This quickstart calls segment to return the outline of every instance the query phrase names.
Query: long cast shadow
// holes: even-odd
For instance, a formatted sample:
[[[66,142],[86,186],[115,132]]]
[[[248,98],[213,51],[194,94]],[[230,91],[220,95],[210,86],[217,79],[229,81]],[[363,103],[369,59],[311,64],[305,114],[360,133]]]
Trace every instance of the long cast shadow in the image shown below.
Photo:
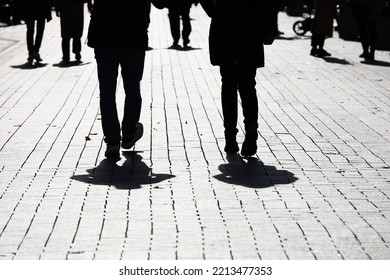
[[[238,155],[228,155],[227,157],[228,163],[222,164],[218,167],[221,172],[222,173],[214,176],[218,180],[227,184],[244,186],[250,188],[266,188],[281,184],[290,184],[298,180],[298,178],[294,176],[294,174],[286,170],[278,170],[277,167],[265,165],[256,158],[251,157],[251,158],[244,159]]]
[[[21,69],[28,70],[40,68],[47,66],[47,64],[45,63],[39,63],[41,62],[34,63],[26,62],[26,63],[19,65],[15,65],[10,67],[17,69]]]
[[[127,190],[140,188],[144,185],[151,185],[156,184],[174,177],[172,174],[162,174],[152,173],[152,169],[145,164],[142,160],[142,157],[136,152],[128,151],[130,152],[123,152],[123,155],[126,159],[121,166],[117,164],[117,161],[106,159],[102,160],[97,167],[86,170],[88,174],[75,175],[70,178],[72,179],[93,185],[108,185],[113,186],[118,189]]]

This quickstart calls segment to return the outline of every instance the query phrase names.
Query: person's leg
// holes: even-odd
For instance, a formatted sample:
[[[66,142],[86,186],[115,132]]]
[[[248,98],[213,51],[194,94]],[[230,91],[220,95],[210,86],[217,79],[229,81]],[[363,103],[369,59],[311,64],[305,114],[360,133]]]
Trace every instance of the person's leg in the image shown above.
[[[72,50],[75,55],[76,60],[79,61],[81,60],[81,38],[77,37],[73,37],[72,42]]]
[[[178,47],[178,43],[180,38],[180,13],[174,9],[170,9],[169,12],[169,18],[171,33],[173,40],[173,44],[172,46],[173,48]]]
[[[318,35],[314,34],[312,34],[311,41],[311,45],[312,49],[311,50],[310,55],[315,56],[317,56],[318,50]]]
[[[223,122],[225,130],[225,139],[226,143],[224,151],[228,153],[233,153],[238,152],[239,149],[236,141],[237,127],[237,120],[238,118],[237,113],[238,109],[237,92],[237,65],[234,63],[229,63],[220,66],[220,71],[222,83],[221,97],[222,103],[222,109],[224,121]]]
[[[43,37],[45,26],[46,19],[45,18],[41,18],[37,20],[37,31],[34,46],[35,52],[34,57],[37,61],[41,61],[42,60],[40,57],[39,52],[41,45]]]
[[[182,34],[183,42],[184,47],[187,47],[190,41],[189,37],[192,30],[190,18],[190,6],[191,8],[190,4],[188,7],[184,7],[182,12],[181,15],[183,26]]]
[[[68,62],[70,59],[70,38],[62,38],[62,51],[63,55],[62,58],[63,61]]]
[[[116,91],[119,61],[117,54],[117,49],[113,48],[95,48],[95,57],[97,64],[97,68],[100,93],[100,108],[103,132],[105,139],[104,139],[107,144],[114,145],[119,145],[121,137],[120,134],[120,124],[118,118],[116,103]]]
[[[358,23],[359,35],[361,43],[363,49],[363,53],[360,56],[360,57],[365,58],[367,58],[369,54],[369,39],[367,22],[362,20],[359,20]]]
[[[242,65],[238,64],[238,84],[239,90],[242,106],[244,118],[245,131],[246,133],[244,142],[242,148],[241,152],[243,156],[251,156],[255,154],[257,150],[257,144],[256,144],[258,136],[257,132],[258,126],[258,102],[256,90],[256,80],[255,80],[257,68],[254,66]]]
[[[141,49],[125,49],[121,54],[121,58],[120,63],[122,71],[122,76],[125,93],[124,113],[122,123],[122,137],[123,135],[122,147],[127,149],[131,148],[134,144],[142,135],[137,135],[136,140],[134,137],[137,131],[137,124],[139,123],[141,111],[142,100],[140,88],[140,84],[143,75],[145,55],[145,50]],[[134,143],[131,142],[135,139]]]
[[[371,21],[368,23],[369,41],[370,50],[369,48],[369,54],[368,58],[371,59],[375,59],[375,53],[377,42],[377,22],[375,21]]]
[[[34,45],[34,41],[35,25],[35,21],[31,19],[26,19],[25,21],[27,29],[26,35],[28,54],[29,52],[28,61],[31,62],[33,61]]]

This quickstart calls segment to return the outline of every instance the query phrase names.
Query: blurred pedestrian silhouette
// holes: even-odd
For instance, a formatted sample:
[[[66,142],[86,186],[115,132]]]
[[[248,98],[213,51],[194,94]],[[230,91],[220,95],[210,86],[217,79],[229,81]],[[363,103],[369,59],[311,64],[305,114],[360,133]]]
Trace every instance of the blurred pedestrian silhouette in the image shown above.
[[[272,7],[273,14],[272,12],[274,23],[275,28],[276,26],[276,31],[278,35],[282,35],[285,33],[281,31],[280,32],[278,25],[278,15],[280,11],[284,8],[285,4],[285,0],[274,0],[273,3],[274,7]]]
[[[357,21],[359,30],[359,35],[363,50],[363,52],[359,57],[370,60],[374,60],[378,34],[377,29],[377,22],[380,16],[381,8],[381,0],[350,0],[352,12],[353,12],[354,16]]]
[[[189,36],[192,30],[190,19],[190,10],[192,5],[194,1],[192,0],[168,0],[167,9],[168,7],[169,14],[168,14],[170,26],[171,34],[173,39],[173,43],[170,48],[177,49],[181,47],[179,44],[180,36],[180,18],[182,22],[182,30],[181,35],[183,42],[183,47],[186,48],[188,47],[190,41]]]
[[[92,0],[55,0],[55,7],[56,15],[60,17],[61,30],[62,44],[62,59],[65,63],[70,61],[70,42],[72,38],[72,51],[75,55],[76,62],[81,62],[81,38],[83,33],[84,23],[84,4],[87,3],[89,11],[93,10],[92,9]]]
[[[34,60],[37,62],[43,61],[39,53],[43,37],[45,26],[45,21],[49,22],[52,18],[50,0],[20,0],[20,6],[23,20],[25,21],[27,28],[27,34],[26,34],[28,53],[28,62],[32,64]]]
[[[140,82],[143,75],[145,52],[148,45],[147,25],[148,19],[148,2],[144,0],[140,1],[118,0],[95,0],[88,32],[88,45],[94,49],[98,75],[100,94],[100,109],[104,139],[107,145],[105,156],[109,158],[119,158],[120,143],[123,149],[130,149],[143,136],[143,126],[139,122],[141,110],[141,101]],[[125,95],[124,113],[121,126],[118,117],[116,102],[116,90],[119,65],[121,70]],[[153,5],[161,9],[166,5],[165,0],[152,0]]]
[[[321,57],[330,56],[331,54],[324,49],[325,37],[332,37],[333,33],[333,25],[337,12],[337,0],[314,0],[315,15],[313,24],[311,44],[312,48],[310,54],[311,55],[317,57]]]
[[[209,47],[211,64],[219,66],[222,79],[222,106],[223,112],[226,144],[224,150],[228,153],[237,153],[239,149],[236,139],[237,129],[238,102],[237,89],[240,94],[244,118],[245,134],[245,139],[242,145],[241,154],[247,157],[254,155],[257,151],[258,105],[257,95],[255,87],[256,83],[255,79],[257,68],[264,66],[264,44],[271,44],[277,35],[272,16],[271,2],[267,0],[242,0],[238,1],[230,0],[221,1],[207,0],[199,1],[208,15],[212,18],[209,37]]]

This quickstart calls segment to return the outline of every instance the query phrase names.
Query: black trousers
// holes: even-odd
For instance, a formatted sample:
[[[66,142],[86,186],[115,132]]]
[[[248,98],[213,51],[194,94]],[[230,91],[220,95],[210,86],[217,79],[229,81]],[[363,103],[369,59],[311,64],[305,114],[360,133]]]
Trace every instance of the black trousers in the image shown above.
[[[229,63],[220,65],[220,72],[222,79],[222,105],[224,121],[225,134],[237,134],[238,106],[238,91],[240,96],[243,112],[245,129],[247,132],[257,130],[258,126],[258,101],[255,87],[256,82],[255,78],[257,69],[256,67],[238,63]]]
[[[359,33],[361,42],[363,49],[364,52],[368,53],[370,47],[370,52],[374,52],[376,48],[377,40],[377,22],[375,21],[363,20],[359,20],[358,23]]]
[[[183,24],[182,33],[182,37],[184,45],[186,45],[190,42],[189,37],[190,34],[192,30],[190,19],[190,11],[191,5],[185,5],[185,7],[170,8],[169,11],[169,18],[171,33],[174,43],[175,44],[179,43],[180,37],[180,18],[182,21],[182,26]]]
[[[316,47],[323,48],[325,40],[325,35],[313,34],[311,40],[311,45],[312,47]]]
[[[79,55],[81,51],[81,38],[77,38],[79,37],[76,38],[62,38],[62,45],[63,59],[65,60],[69,60],[70,56],[70,40],[72,39],[72,52],[77,55]]]
[[[100,93],[100,107],[103,133],[105,137],[105,143],[118,144],[121,138],[121,134],[126,137],[132,135],[136,130],[136,125],[139,121],[140,117],[142,100],[140,90],[140,84],[143,74],[145,55],[145,49],[128,48],[111,47],[107,48],[95,48],[95,56],[97,63],[98,76]],[[118,113],[116,101],[116,92],[118,71],[120,65],[125,95],[124,113],[121,127],[118,117]]]
[[[44,18],[36,19],[27,19],[25,20],[27,28],[27,35],[26,33],[27,41],[27,46],[29,54],[31,54],[35,52],[38,53],[41,46],[42,41],[45,27],[45,23],[46,19],[43,17]],[[36,27],[36,35],[35,32],[35,25]],[[34,38],[34,34],[35,36],[35,41]]]

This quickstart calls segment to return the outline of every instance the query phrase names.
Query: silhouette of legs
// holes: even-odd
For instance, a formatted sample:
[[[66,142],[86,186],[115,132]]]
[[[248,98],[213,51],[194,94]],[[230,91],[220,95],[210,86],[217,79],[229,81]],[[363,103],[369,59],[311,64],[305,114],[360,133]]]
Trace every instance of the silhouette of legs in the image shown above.
[[[28,61],[32,62],[35,58],[38,62],[42,60],[40,57],[39,52],[41,45],[43,37],[45,25],[45,18],[42,18],[37,20],[31,19],[26,19],[27,32],[26,36],[27,40],[27,46],[29,54]],[[34,41],[35,27],[35,21],[36,23],[36,32],[35,39]]]
[[[63,61],[68,62],[70,59],[70,40],[72,39],[72,51],[75,55],[76,60],[78,60],[78,62],[81,58],[81,40],[80,38],[62,38],[62,48],[63,58],[62,56]]]
[[[183,26],[182,35],[183,41],[183,45],[184,47],[188,47],[189,41],[190,43],[189,36],[192,30],[190,19],[190,6],[183,8],[183,10],[181,13],[182,22]]]
[[[225,137],[226,142],[225,151],[229,153],[238,151],[238,146],[236,141],[237,127],[237,118],[238,104],[237,91],[239,91],[242,105],[246,135],[243,147],[242,153],[249,156],[253,155],[256,152],[257,148],[256,144],[258,123],[257,124],[258,112],[258,103],[255,86],[256,67],[249,66],[236,63],[228,63],[220,66],[220,71],[222,79],[222,106],[224,119]]]
[[[116,91],[118,71],[120,65],[122,69],[122,75],[126,97],[125,95],[125,100],[124,115],[122,123],[122,135],[125,137],[135,133],[140,116],[141,105],[140,82],[142,78],[144,65],[145,54],[145,50],[141,49],[136,49],[116,48],[95,48],[95,56],[97,63],[98,74],[100,93],[100,106],[103,131],[106,143],[113,145],[119,145],[121,138],[121,129],[118,117],[116,102]]]
[[[178,10],[174,9],[171,9],[170,8],[168,17],[169,17],[170,26],[171,34],[173,39],[173,43],[172,48],[178,47],[180,45],[178,45],[180,37],[180,14]]]
[[[312,48],[310,54],[310,55],[318,57],[321,57],[330,56],[331,54],[324,50],[323,46],[324,46],[325,39],[325,35],[315,34],[312,35],[311,44]]]
[[[189,36],[192,30],[190,19],[190,11],[191,5],[184,4],[182,3],[183,6],[171,8],[169,10],[169,16],[168,14],[170,25],[171,33],[173,40],[173,44],[171,48],[179,48],[180,32],[180,18],[182,21],[182,34],[183,43],[184,47],[188,47],[190,41]]]
[[[358,21],[359,33],[361,42],[363,50],[363,53],[359,56],[366,59],[374,59],[375,55],[376,46],[377,38],[377,23],[374,21],[370,21],[360,20]]]

